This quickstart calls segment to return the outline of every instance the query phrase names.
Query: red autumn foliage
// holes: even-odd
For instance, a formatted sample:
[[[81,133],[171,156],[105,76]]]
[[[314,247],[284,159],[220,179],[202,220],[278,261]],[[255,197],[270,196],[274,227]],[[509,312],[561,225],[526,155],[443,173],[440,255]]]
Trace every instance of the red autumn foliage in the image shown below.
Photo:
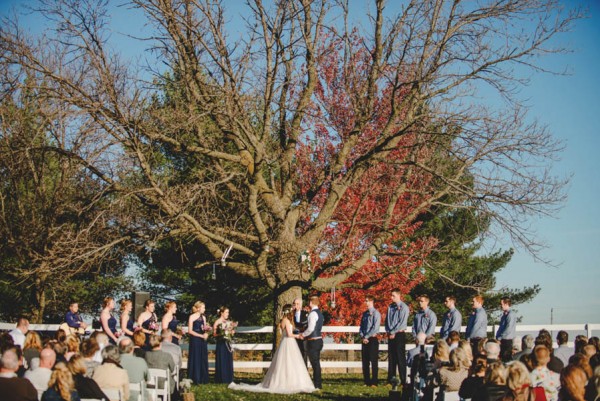
[[[322,294],[323,309],[331,315],[330,325],[357,325],[364,310],[364,295],[375,295],[377,308],[384,314],[391,289],[399,287],[405,294],[423,278],[419,271],[423,259],[436,244],[435,239],[409,241],[419,224],[415,222],[420,206],[427,198],[431,177],[421,170],[417,173],[411,166],[410,160],[428,157],[427,150],[419,145],[417,135],[408,132],[394,148],[388,148],[366,166],[364,176],[347,189],[335,212],[333,223],[329,224],[316,248],[309,250],[311,261],[307,267],[320,276],[332,275],[355,264],[360,267],[336,290],[336,308],[330,308],[331,294]],[[339,39],[330,39],[323,45],[328,47],[319,63],[319,77],[309,125],[305,126],[304,136],[297,149],[297,174],[301,192],[311,200],[311,214],[304,216],[307,223],[316,217],[321,209],[333,178],[327,174],[347,141],[355,141],[341,174],[346,174],[355,163],[361,163],[364,156],[382,150],[376,146],[386,125],[401,126],[403,115],[392,116],[391,110],[392,102],[402,101],[403,92],[394,92],[392,82],[380,82],[372,115],[368,115],[364,124],[358,124],[360,105],[360,94],[366,91],[370,53],[356,40],[351,41],[354,48],[348,61],[344,62],[341,52],[343,42]],[[377,242],[378,255],[364,260],[365,251]],[[392,233],[384,241],[380,241],[381,233]]]

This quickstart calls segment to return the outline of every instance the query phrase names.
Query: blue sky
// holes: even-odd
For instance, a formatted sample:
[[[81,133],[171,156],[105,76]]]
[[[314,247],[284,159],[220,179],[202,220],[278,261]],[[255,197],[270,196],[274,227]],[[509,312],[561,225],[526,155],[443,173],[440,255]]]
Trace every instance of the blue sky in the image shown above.
[[[548,126],[555,136],[564,141],[566,148],[554,171],[558,176],[573,175],[568,194],[568,201],[556,218],[545,218],[533,223],[539,235],[550,246],[543,252],[543,257],[554,261],[559,267],[552,267],[536,262],[526,253],[518,250],[506,269],[498,275],[497,289],[504,287],[521,287],[533,284],[540,284],[542,291],[531,303],[517,307],[526,324],[549,324],[552,308],[555,323],[600,323],[600,298],[598,288],[600,281],[600,209],[597,205],[600,200],[600,73],[600,0],[564,1],[568,5],[579,4],[588,8],[588,18],[578,21],[573,31],[560,36],[558,42],[569,46],[574,52],[567,54],[551,56],[543,60],[544,65],[560,71],[568,67],[571,73],[566,76],[539,74],[533,76],[531,84],[523,89],[520,96],[527,99],[531,107],[530,116],[535,117]],[[6,15],[10,7],[30,2],[15,0],[0,0],[0,15]],[[114,21],[115,26],[131,23],[131,12],[121,9]],[[30,18],[24,18],[24,22],[36,27]],[[497,245],[505,248],[512,245],[506,243]],[[129,47],[138,51],[139,47]]]

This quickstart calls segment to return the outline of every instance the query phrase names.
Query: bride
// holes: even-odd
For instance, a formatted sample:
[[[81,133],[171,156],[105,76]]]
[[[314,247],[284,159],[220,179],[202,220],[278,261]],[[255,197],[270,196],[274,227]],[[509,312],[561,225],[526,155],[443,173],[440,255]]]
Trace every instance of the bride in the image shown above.
[[[295,340],[298,336],[293,335],[293,310],[291,305],[286,304],[283,308],[281,321],[279,327],[282,332],[282,339],[273,357],[269,368],[261,383],[255,385],[251,385],[242,383],[238,384],[232,383],[229,386],[230,389],[257,392],[262,392],[286,394],[305,392],[312,392],[316,390],[312,382],[297,344]]]

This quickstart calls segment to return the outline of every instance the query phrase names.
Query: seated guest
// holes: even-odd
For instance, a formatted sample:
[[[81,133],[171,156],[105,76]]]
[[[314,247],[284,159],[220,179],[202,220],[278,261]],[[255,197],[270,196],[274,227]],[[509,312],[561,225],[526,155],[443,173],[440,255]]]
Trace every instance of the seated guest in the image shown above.
[[[120,354],[118,348],[113,345],[107,345],[102,351],[103,361],[101,365],[95,368],[93,378],[102,389],[118,389],[123,397],[125,399],[129,399],[129,378],[127,372],[120,366]],[[110,400],[113,401],[119,401],[117,400]]]
[[[437,371],[444,366],[450,366],[449,347],[446,341],[442,340],[439,340],[434,344],[433,355],[434,366]]]
[[[583,352],[583,347],[588,344],[588,337],[584,335],[577,335],[574,342],[574,354]]]
[[[19,368],[19,360],[16,352],[14,348],[8,348],[2,354],[0,360],[0,393],[2,396],[3,401],[38,401],[38,394],[34,386],[26,379],[17,377],[16,373]]]
[[[101,364],[94,359],[97,351],[99,350],[99,346],[94,337],[90,337],[82,342],[80,347],[81,351],[81,355],[83,356],[86,367],[86,371],[85,376],[91,378],[93,374],[95,368]]]
[[[86,376],[87,370],[85,359],[80,355],[74,355],[68,362],[67,366],[73,377],[75,388],[82,399],[88,398],[101,400],[103,399],[107,400],[108,398],[102,391],[96,381]]]
[[[507,383],[509,390],[504,396],[499,399],[499,401],[524,401],[535,400],[535,396],[532,394],[533,390],[531,386],[530,374],[525,365],[520,362],[513,362],[508,366]]]
[[[587,344],[587,345],[583,347],[583,351],[582,353],[588,357],[588,360],[596,354],[596,349],[595,345],[591,344]]]
[[[534,368],[530,375],[531,382],[533,387],[543,387],[547,401],[558,401],[558,390],[560,386],[560,377],[557,373],[553,372],[547,368],[547,364],[550,360],[550,351],[543,345],[538,345],[534,348],[533,355],[533,362]]]
[[[121,356],[121,365],[128,373],[130,383],[138,383],[146,381],[148,378],[148,366],[146,362],[143,358],[138,357],[133,354],[134,348],[132,340],[128,337],[124,337],[119,343],[119,349]],[[136,401],[138,396],[137,392],[131,391],[129,401]]]
[[[133,336],[134,348],[134,355],[138,357],[143,358],[145,357],[146,349],[145,351],[146,339],[146,335],[143,331],[139,330],[141,331],[136,331]]]
[[[484,379],[484,385],[475,391],[472,398],[472,401],[494,401],[505,395],[508,389],[506,385],[507,374],[505,365],[500,362],[495,362],[494,364],[488,365]]]
[[[47,390],[52,371],[56,361],[56,354],[51,348],[44,348],[40,354],[39,365],[36,369],[27,371],[24,377],[31,382],[38,392],[42,393]]]
[[[149,343],[152,348],[152,351],[147,351],[145,355],[145,359],[149,368],[153,368],[167,370],[172,373],[175,371],[176,366],[172,357],[169,353],[161,350],[161,337],[153,333],[150,337]],[[170,386],[172,393],[175,389],[175,385],[174,380],[172,374],[170,378]]]
[[[533,336],[529,335],[525,335],[522,339],[521,344],[522,351],[518,353],[517,353],[513,356],[513,360],[517,361],[520,360],[521,356],[531,354],[535,345],[535,340]]]
[[[585,401],[585,388],[587,380],[586,373],[579,367],[573,365],[569,365],[564,368],[560,375],[560,383],[561,387],[559,393],[559,401]]]
[[[182,366],[182,355],[181,346],[177,345],[172,342],[173,338],[173,332],[169,329],[164,329],[161,333],[161,340],[162,338],[161,346],[161,350],[169,353],[173,358],[175,364],[180,370]]]
[[[472,364],[473,360],[472,348],[469,341],[467,340],[460,340],[459,343],[459,348],[462,348],[467,356],[467,357]]]
[[[440,369],[438,374],[440,387],[443,385],[444,391],[451,392],[459,391],[461,384],[467,377],[470,364],[463,349],[458,348],[450,352],[450,366],[445,366]]]
[[[520,336],[516,336],[513,342],[512,353],[512,360],[514,360],[514,355],[522,351],[522,337]]]
[[[25,340],[23,351],[23,357],[25,358],[26,364],[28,369],[32,369],[32,358],[40,358],[40,352],[43,348],[41,339],[38,333],[34,331],[29,331],[26,335]]]
[[[570,362],[569,365],[573,365],[578,367],[582,369],[586,375],[586,376],[588,380],[592,377],[593,373],[591,366],[589,363],[589,359],[583,354],[581,353],[577,353],[570,358]]]
[[[66,359],[65,356],[67,349],[66,344],[63,342],[59,342],[55,340],[49,343],[49,345],[54,351],[56,355],[56,363],[61,362],[66,363]]]
[[[451,331],[447,339],[447,342],[449,346],[450,351],[451,351],[458,347],[460,342],[460,336],[458,332],[456,331]]]
[[[564,366],[568,365],[568,361],[570,356],[574,354],[573,350],[568,345],[568,333],[562,330],[557,333],[556,339],[558,346],[554,351],[554,355],[563,362]]]
[[[467,378],[461,383],[459,390],[459,395],[461,399],[469,399],[473,398],[475,391],[484,385],[484,378],[486,371],[487,365],[487,361],[485,356],[478,356],[472,364],[469,370],[469,374]]]
[[[48,384],[48,388],[42,395],[41,401],[79,401],[80,398],[75,386],[71,372],[67,368],[66,364],[59,362],[55,366]]]
[[[536,339],[535,342],[536,345],[544,345],[550,352],[550,360],[547,365],[550,370],[557,373],[560,373],[564,366],[561,360],[554,356],[552,352],[553,348],[553,344],[551,336],[548,331],[542,330]]]
[[[19,366],[17,372],[16,372],[18,377],[24,377],[24,375],[26,371],[26,369],[24,365],[25,363],[22,350],[20,346],[15,345],[13,348],[17,355],[18,362]]]
[[[16,328],[9,332],[9,334],[13,339],[15,345],[19,345],[23,350],[25,341],[25,336],[29,329],[29,321],[23,317],[18,318]]]
[[[427,337],[425,333],[421,332],[422,333],[418,333],[415,340],[416,346],[408,351],[407,354],[407,366],[412,366],[413,361],[415,356],[419,354],[421,351],[420,345],[425,345],[426,336]]]
[[[97,332],[94,332],[90,338],[94,337],[96,342],[97,342],[99,348],[96,352],[93,358],[96,362],[101,363],[103,362],[102,351],[104,348],[110,344],[110,342],[109,338],[105,333],[96,331]]]
[[[68,362],[72,356],[78,353],[79,353],[80,347],[80,343],[79,338],[75,335],[68,335],[65,342],[66,348],[65,358]]]
[[[498,361],[500,356],[500,350],[501,348],[499,343],[495,340],[488,340],[485,344],[484,348],[485,350],[486,360],[487,358],[488,365]]]

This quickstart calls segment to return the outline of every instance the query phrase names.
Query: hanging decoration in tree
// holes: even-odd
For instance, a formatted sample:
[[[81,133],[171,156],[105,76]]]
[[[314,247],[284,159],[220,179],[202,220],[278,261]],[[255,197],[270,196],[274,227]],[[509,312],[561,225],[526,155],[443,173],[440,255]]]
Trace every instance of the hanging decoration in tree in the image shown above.
[[[333,286],[331,290],[331,300],[330,305],[332,309],[336,307],[336,293],[335,286]]]

